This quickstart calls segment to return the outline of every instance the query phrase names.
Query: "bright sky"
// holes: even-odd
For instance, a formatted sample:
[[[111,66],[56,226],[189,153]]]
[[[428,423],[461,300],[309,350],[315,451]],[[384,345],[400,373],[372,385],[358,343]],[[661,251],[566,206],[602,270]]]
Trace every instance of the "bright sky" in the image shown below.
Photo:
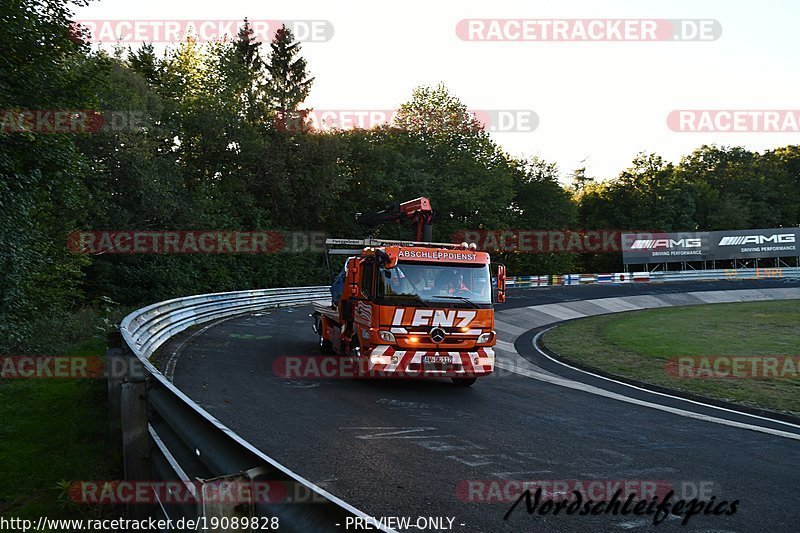
[[[800,133],[674,132],[667,127],[666,116],[675,109],[800,110],[800,70],[797,65],[797,52],[800,48],[800,4],[795,0],[658,0],[577,0],[560,2],[533,0],[406,0],[399,2],[310,0],[275,2],[260,0],[193,1],[137,0],[99,0],[77,10],[76,19],[185,20],[233,19],[328,20],[336,32],[329,42],[304,42],[303,53],[316,80],[307,104],[317,110],[391,110],[407,100],[415,86],[442,82],[472,110],[534,110],[541,121],[535,131],[492,134],[507,152],[519,156],[539,156],[558,163],[563,175],[578,167],[585,158],[589,174],[603,179],[618,174],[639,151],[657,152],[673,162],[702,144],[742,145],[755,150],[800,143]],[[703,42],[469,42],[458,39],[455,25],[464,18],[519,19],[715,19],[723,26],[719,40]]]

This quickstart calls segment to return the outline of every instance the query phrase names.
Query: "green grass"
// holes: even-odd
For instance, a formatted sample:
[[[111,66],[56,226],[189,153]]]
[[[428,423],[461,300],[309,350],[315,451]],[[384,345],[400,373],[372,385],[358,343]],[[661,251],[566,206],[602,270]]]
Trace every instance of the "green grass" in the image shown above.
[[[800,301],[783,301],[718,304],[656,309],[588,318],[561,325],[544,335],[545,344],[565,359],[575,361],[618,375],[657,385],[763,408],[800,414],[800,379],[680,379],[669,374],[665,369],[669,360],[681,356],[732,356],[786,355],[800,356]]]
[[[81,480],[119,479],[121,475],[121,453],[117,444],[111,442],[109,427],[106,383],[104,379],[69,380],[63,379],[16,379],[0,381],[0,473],[3,481],[0,485],[0,516],[36,519],[40,516],[70,518],[102,516],[109,512],[119,516],[119,509],[79,507],[68,500],[60,483]],[[77,344],[66,354],[78,356],[101,356],[104,352],[104,342],[98,338]]]

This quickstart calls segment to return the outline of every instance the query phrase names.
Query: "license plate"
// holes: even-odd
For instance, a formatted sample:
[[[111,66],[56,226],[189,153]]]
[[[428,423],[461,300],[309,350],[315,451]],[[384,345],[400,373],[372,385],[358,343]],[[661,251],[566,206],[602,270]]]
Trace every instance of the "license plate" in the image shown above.
[[[423,364],[452,364],[452,356],[448,355],[437,355],[435,356],[423,356],[422,360]]]

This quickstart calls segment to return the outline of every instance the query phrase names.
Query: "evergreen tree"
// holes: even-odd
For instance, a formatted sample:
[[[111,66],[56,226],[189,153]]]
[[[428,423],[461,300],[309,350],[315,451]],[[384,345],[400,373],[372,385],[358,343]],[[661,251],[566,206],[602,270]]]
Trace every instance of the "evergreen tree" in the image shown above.
[[[224,48],[221,67],[226,79],[224,91],[231,94],[239,108],[239,112],[252,124],[260,123],[269,112],[267,98],[265,91],[265,81],[267,77],[264,62],[261,56],[261,42],[257,40],[254,30],[245,17],[244,22],[231,46]]]
[[[309,94],[314,78],[308,76],[306,60],[299,56],[300,50],[300,43],[294,41],[294,37],[290,30],[283,26],[277,32],[271,44],[271,50],[267,66],[270,78],[267,87],[267,92],[272,107],[281,115],[298,111],[299,106]]]
[[[234,48],[237,56],[245,67],[249,70],[260,71],[263,66],[263,62],[260,55],[260,48],[262,43],[256,39],[253,28],[249,23],[247,18],[244,18],[244,24],[238,31],[237,38],[234,42]]]
[[[587,170],[585,164],[585,160],[581,161],[582,166],[576,169],[571,173],[570,178],[572,183],[571,184],[573,191],[579,194],[583,192],[587,187],[589,185],[594,183],[594,179],[587,175]]]

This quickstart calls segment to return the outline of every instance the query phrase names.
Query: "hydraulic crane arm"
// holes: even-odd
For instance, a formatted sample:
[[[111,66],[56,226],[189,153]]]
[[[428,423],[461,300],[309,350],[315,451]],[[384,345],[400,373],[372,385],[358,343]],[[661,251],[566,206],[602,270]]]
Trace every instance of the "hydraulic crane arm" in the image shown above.
[[[413,200],[398,204],[393,204],[381,211],[368,213],[358,214],[356,218],[357,222],[370,228],[389,223],[398,223],[411,222],[416,226],[415,235],[415,241],[431,242],[432,238],[432,223],[434,215],[429,198],[421,197]]]

